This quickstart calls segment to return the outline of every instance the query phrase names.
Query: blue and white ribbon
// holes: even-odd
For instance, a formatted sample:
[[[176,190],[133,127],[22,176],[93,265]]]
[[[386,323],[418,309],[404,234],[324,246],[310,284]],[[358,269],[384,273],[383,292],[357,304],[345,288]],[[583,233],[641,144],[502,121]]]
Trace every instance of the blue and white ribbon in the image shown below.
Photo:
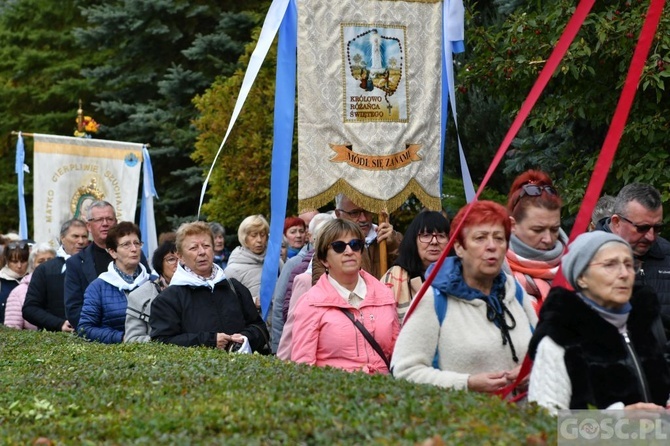
[[[16,148],[15,171],[18,177],[18,188],[19,220],[19,237],[24,240],[28,239],[28,230],[27,217],[24,193],[24,172],[29,170],[25,163],[25,150],[22,132],[19,131]]]
[[[146,145],[142,146],[143,160],[143,188],[141,201],[140,228],[144,244],[142,249],[147,259],[151,259],[153,253],[157,247],[157,238],[153,200],[154,197],[159,198],[154,185],[154,180],[153,171],[148,150]]]
[[[291,0],[288,7],[279,31],[276,79],[272,166],[271,177],[271,216],[269,242],[263,267],[260,292],[261,312],[263,318],[267,319],[278,274],[280,254],[288,193],[291,155],[293,140],[296,90],[297,42],[297,8],[295,0]]]
[[[198,218],[199,218],[204,198],[208,183],[219,156],[227,140],[238,117],[265,58],[279,29],[289,4],[289,0],[274,0],[271,5],[265,19],[259,38],[257,45],[252,54],[243,81],[227,130],[214,159],[202,187],[198,210]]]
[[[464,9],[462,0],[445,0],[443,4],[443,43],[444,59],[443,71],[446,71],[447,89],[451,108],[456,130],[456,135],[458,143],[461,171],[466,200],[470,203],[475,197],[475,191],[458,131],[457,113],[454,82],[453,53],[459,53],[464,51]],[[443,120],[443,129],[446,129],[446,117],[448,114],[443,88],[442,112]],[[442,145],[444,150],[444,141]]]

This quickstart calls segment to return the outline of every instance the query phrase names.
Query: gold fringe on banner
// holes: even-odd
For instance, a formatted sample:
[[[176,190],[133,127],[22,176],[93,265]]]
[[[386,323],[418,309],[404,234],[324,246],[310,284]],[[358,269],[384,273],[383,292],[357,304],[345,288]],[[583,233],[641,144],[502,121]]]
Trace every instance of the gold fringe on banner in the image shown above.
[[[387,200],[374,199],[359,192],[355,189],[345,180],[340,178],[327,190],[315,196],[303,200],[299,200],[298,209],[317,209],[325,206],[332,202],[337,194],[342,193],[359,206],[373,213],[379,214],[383,211],[392,212],[399,208],[412,194],[428,209],[438,211],[442,209],[441,199],[428,195],[425,191],[415,179],[410,179],[406,187],[395,196]]]

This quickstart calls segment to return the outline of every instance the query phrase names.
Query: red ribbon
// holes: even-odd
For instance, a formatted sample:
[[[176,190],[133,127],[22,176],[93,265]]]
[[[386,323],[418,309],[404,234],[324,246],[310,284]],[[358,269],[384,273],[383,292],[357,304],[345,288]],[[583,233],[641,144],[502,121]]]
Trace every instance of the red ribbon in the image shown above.
[[[624,86],[600,154],[597,161],[569,239],[572,241],[587,228],[592,212],[600,195],[617,150],[654,37],[664,8],[665,0],[651,0],[640,35],[631,62]],[[530,92],[496,154],[473,200],[478,198],[540,96],[564,56],[594,4],[596,0],[581,0],[541,73]],[[454,239],[450,240],[409,308],[405,317],[406,321],[431,284],[453,245]],[[530,372],[532,364],[527,354],[515,382],[498,392],[502,398],[506,398]],[[551,286],[565,285],[565,280],[560,271]],[[460,232],[464,217],[453,233]],[[471,204],[465,209],[465,217],[470,213]]]
[[[582,0],[576,9],[566,28],[526,99],[512,125],[505,137],[485,175],[474,197],[474,201],[476,201],[504,156],[512,142],[551,78],[577,34],[586,17],[594,4],[596,0]],[[452,247],[454,242],[453,237],[448,243],[426,280],[412,302],[405,317],[405,321],[410,317],[414,309],[423,296],[435,277]],[[453,233],[458,233],[465,218],[463,218],[460,224],[456,226]],[[469,204],[465,211],[465,217],[469,214],[471,207]]]
[[[620,97],[609,129],[589,183],[577,217],[569,238],[569,242],[573,241],[577,236],[585,231],[590,221],[592,212],[602,191],[603,186],[617,150],[636,92],[660,19],[664,6],[665,0],[651,0],[640,35],[631,62],[624,86]],[[507,397],[531,371],[532,362],[527,354],[516,380],[510,385],[501,390],[499,394],[503,399]],[[565,279],[560,270],[551,286],[565,286]]]

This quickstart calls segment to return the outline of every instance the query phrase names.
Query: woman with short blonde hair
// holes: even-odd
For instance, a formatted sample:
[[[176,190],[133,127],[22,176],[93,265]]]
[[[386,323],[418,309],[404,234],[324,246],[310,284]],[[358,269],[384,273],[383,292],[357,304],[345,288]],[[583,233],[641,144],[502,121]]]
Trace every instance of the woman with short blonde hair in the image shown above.
[[[253,215],[245,218],[240,225],[238,229],[238,236],[241,246],[234,249],[230,256],[227,266],[224,271],[227,277],[236,279],[242,283],[251,293],[254,298],[256,306],[260,307],[260,300],[259,296],[262,271],[268,243],[269,229],[269,225],[266,219],[261,215]]]

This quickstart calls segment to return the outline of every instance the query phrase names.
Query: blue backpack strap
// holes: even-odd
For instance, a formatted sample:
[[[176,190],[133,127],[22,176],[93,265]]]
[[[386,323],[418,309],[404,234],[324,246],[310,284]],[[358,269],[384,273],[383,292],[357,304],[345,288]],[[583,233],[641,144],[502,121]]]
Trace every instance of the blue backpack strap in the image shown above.
[[[520,284],[516,279],[515,281],[516,289],[515,296],[517,300],[523,309],[523,290]],[[534,333],[534,328],[531,323],[530,326],[531,333]]]
[[[437,289],[433,288],[434,298],[434,305],[440,328],[446,316],[447,306],[447,300],[446,296],[442,295]],[[432,364],[433,368],[439,369],[439,330],[438,332],[438,344]]]
[[[519,304],[523,307],[523,290],[521,286],[517,280],[515,280],[516,289],[515,296]]]

